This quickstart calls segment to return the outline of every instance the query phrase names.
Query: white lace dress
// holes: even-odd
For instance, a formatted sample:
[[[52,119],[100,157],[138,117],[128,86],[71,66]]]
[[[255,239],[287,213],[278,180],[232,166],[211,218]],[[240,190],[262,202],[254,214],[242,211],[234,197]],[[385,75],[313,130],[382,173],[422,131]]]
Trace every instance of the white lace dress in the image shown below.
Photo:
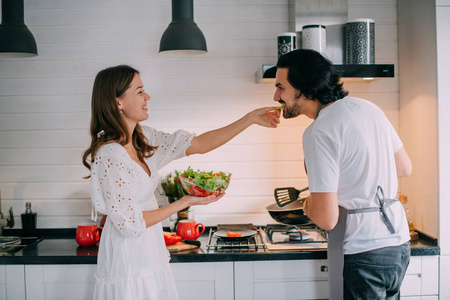
[[[125,149],[119,143],[113,143],[102,146],[99,150],[91,167],[91,195],[96,218],[97,212],[108,215],[101,237],[98,255],[96,281],[94,295],[94,299],[115,300],[113,299],[128,300],[148,299],[153,300],[170,300],[179,299],[169,264],[170,256],[165,246],[161,222],[147,229],[142,216],[142,211],[158,209],[158,205],[154,193],[159,179],[158,170],[165,165],[175,159],[183,157],[194,135],[183,131],[178,131],[173,134],[169,134],[157,131],[151,128],[142,126],[150,145],[158,147],[154,155],[145,160],[151,172],[150,178],[142,167],[132,160]]]

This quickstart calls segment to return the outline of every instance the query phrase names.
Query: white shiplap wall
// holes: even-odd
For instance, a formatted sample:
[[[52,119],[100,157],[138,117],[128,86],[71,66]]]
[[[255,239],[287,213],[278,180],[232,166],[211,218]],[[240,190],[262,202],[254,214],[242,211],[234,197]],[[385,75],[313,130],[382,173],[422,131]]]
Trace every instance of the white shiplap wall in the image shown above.
[[[90,220],[89,182],[81,178],[88,173],[81,163],[81,154],[89,143],[90,95],[95,74],[103,68],[123,63],[130,64],[140,70],[147,91],[152,97],[149,103],[150,119],[144,123],[169,133],[181,128],[198,133],[226,125],[257,107],[272,105],[273,84],[256,84],[254,74],[261,65],[276,62],[276,34],[288,30],[288,1],[254,0],[196,0],[194,4],[195,20],[206,37],[209,53],[200,56],[180,57],[158,54],[159,40],[171,17],[170,1],[132,0],[78,0],[25,0],[25,21],[37,40],[39,56],[28,59],[0,59],[0,185],[3,211],[12,206],[18,221],[16,227],[20,227],[20,215],[24,210],[26,201],[31,201],[34,211],[38,213],[38,228],[75,227],[78,223]],[[265,210],[265,206],[274,203],[273,192],[274,187],[289,186],[304,187],[308,183],[303,168],[301,135],[311,121],[302,117],[294,120],[284,120],[277,130],[252,127],[225,146],[203,156],[197,155],[174,162],[161,171],[161,175],[190,166],[201,169],[225,170],[234,173],[227,196],[218,203],[196,209],[196,220],[211,225],[224,222],[265,224],[273,221]],[[376,63],[398,63],[396,0],[371,1],[367,0],[349,0],[349,18],[370,17],[376,22]],[[352,95],[369,99],[382,107],[396,128],[398,128],[398,82],[396,78],[372,82],[344,83]]]

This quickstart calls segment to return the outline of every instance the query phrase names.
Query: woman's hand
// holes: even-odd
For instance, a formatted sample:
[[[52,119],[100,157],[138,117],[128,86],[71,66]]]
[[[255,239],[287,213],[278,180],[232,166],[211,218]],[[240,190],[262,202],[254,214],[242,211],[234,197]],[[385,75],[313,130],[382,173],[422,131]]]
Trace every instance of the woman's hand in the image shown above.
[[[181,200],[185,201],[187,205],[187,206],[202,205],[207,205],[211,203],[215,202],[222,198],[225,194],[226,193],[221,193],[223,194],[216,195],[212,195],[205,197],[189,196],[184,196]]]
[[[276,107],[263,107],[265,108],[260,108],[253,111],[248,114],[252,119],[253,123],[261,126],[268,127],[276,128],[280,122],[280,118],[281,112],[280,110],[274,111]]]
[[[223,197],[226,194],[224,193],[217,195],[211,195],[206,197],[186,196],[183,197],[179,200],[155,210],[147,211],[142,212],[147,228],[162,221],[166,218],[177,212],[190,206],[199,205],[207,205],[217,201]]]

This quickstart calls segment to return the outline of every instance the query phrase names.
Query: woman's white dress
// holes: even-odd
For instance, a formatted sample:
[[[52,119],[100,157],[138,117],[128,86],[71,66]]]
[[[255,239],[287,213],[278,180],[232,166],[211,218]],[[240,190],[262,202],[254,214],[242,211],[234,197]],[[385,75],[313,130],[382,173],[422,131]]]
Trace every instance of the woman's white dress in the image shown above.
[[[98,256],[94,299],[112,300],[116,299],[127,300],[149,299],[154,300],[170,300],[179,299],[169,264],[170,255],[165,246],[161,222],[147,228],[142,216],[142,211],[159,209],[154,193],[159,180],[158,170],[165,165],[175,159],[183,157],[194,135],[181,130],[171,134],[160,132],[148,127],[142,126],[143,132],[146,136],[150,145],[159,147],[153,156],[145,160],[151,172],[150,177],[141,166],[131,159],[126,150],[118,143],[107,144],[101,147],[96,155],[91,167],[91,193],[95,219],[97,212],[108,215],[101,237]]]

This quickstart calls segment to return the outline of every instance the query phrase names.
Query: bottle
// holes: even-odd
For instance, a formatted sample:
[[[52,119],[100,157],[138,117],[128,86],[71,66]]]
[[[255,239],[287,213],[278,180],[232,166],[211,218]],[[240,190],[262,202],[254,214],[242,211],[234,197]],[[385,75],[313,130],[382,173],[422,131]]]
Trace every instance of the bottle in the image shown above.
[[[415,230],[415,228],[413,222],[413,216],[414,212],[413,208],[408,202],[408,198],[406,195],[400,194],[398,197],[399,200],[402,204],[404,208],[407,219],[409,229],[410,233],[414,232]]]
[[[31,209],[31,204],[30,202],[26,202],[26,212],[21,214],[22,222],[22,226],[23,236],[26,237],[36,237],[37,235],[37,226],[36,228],[37,222],[37,213],[33,213]]]

